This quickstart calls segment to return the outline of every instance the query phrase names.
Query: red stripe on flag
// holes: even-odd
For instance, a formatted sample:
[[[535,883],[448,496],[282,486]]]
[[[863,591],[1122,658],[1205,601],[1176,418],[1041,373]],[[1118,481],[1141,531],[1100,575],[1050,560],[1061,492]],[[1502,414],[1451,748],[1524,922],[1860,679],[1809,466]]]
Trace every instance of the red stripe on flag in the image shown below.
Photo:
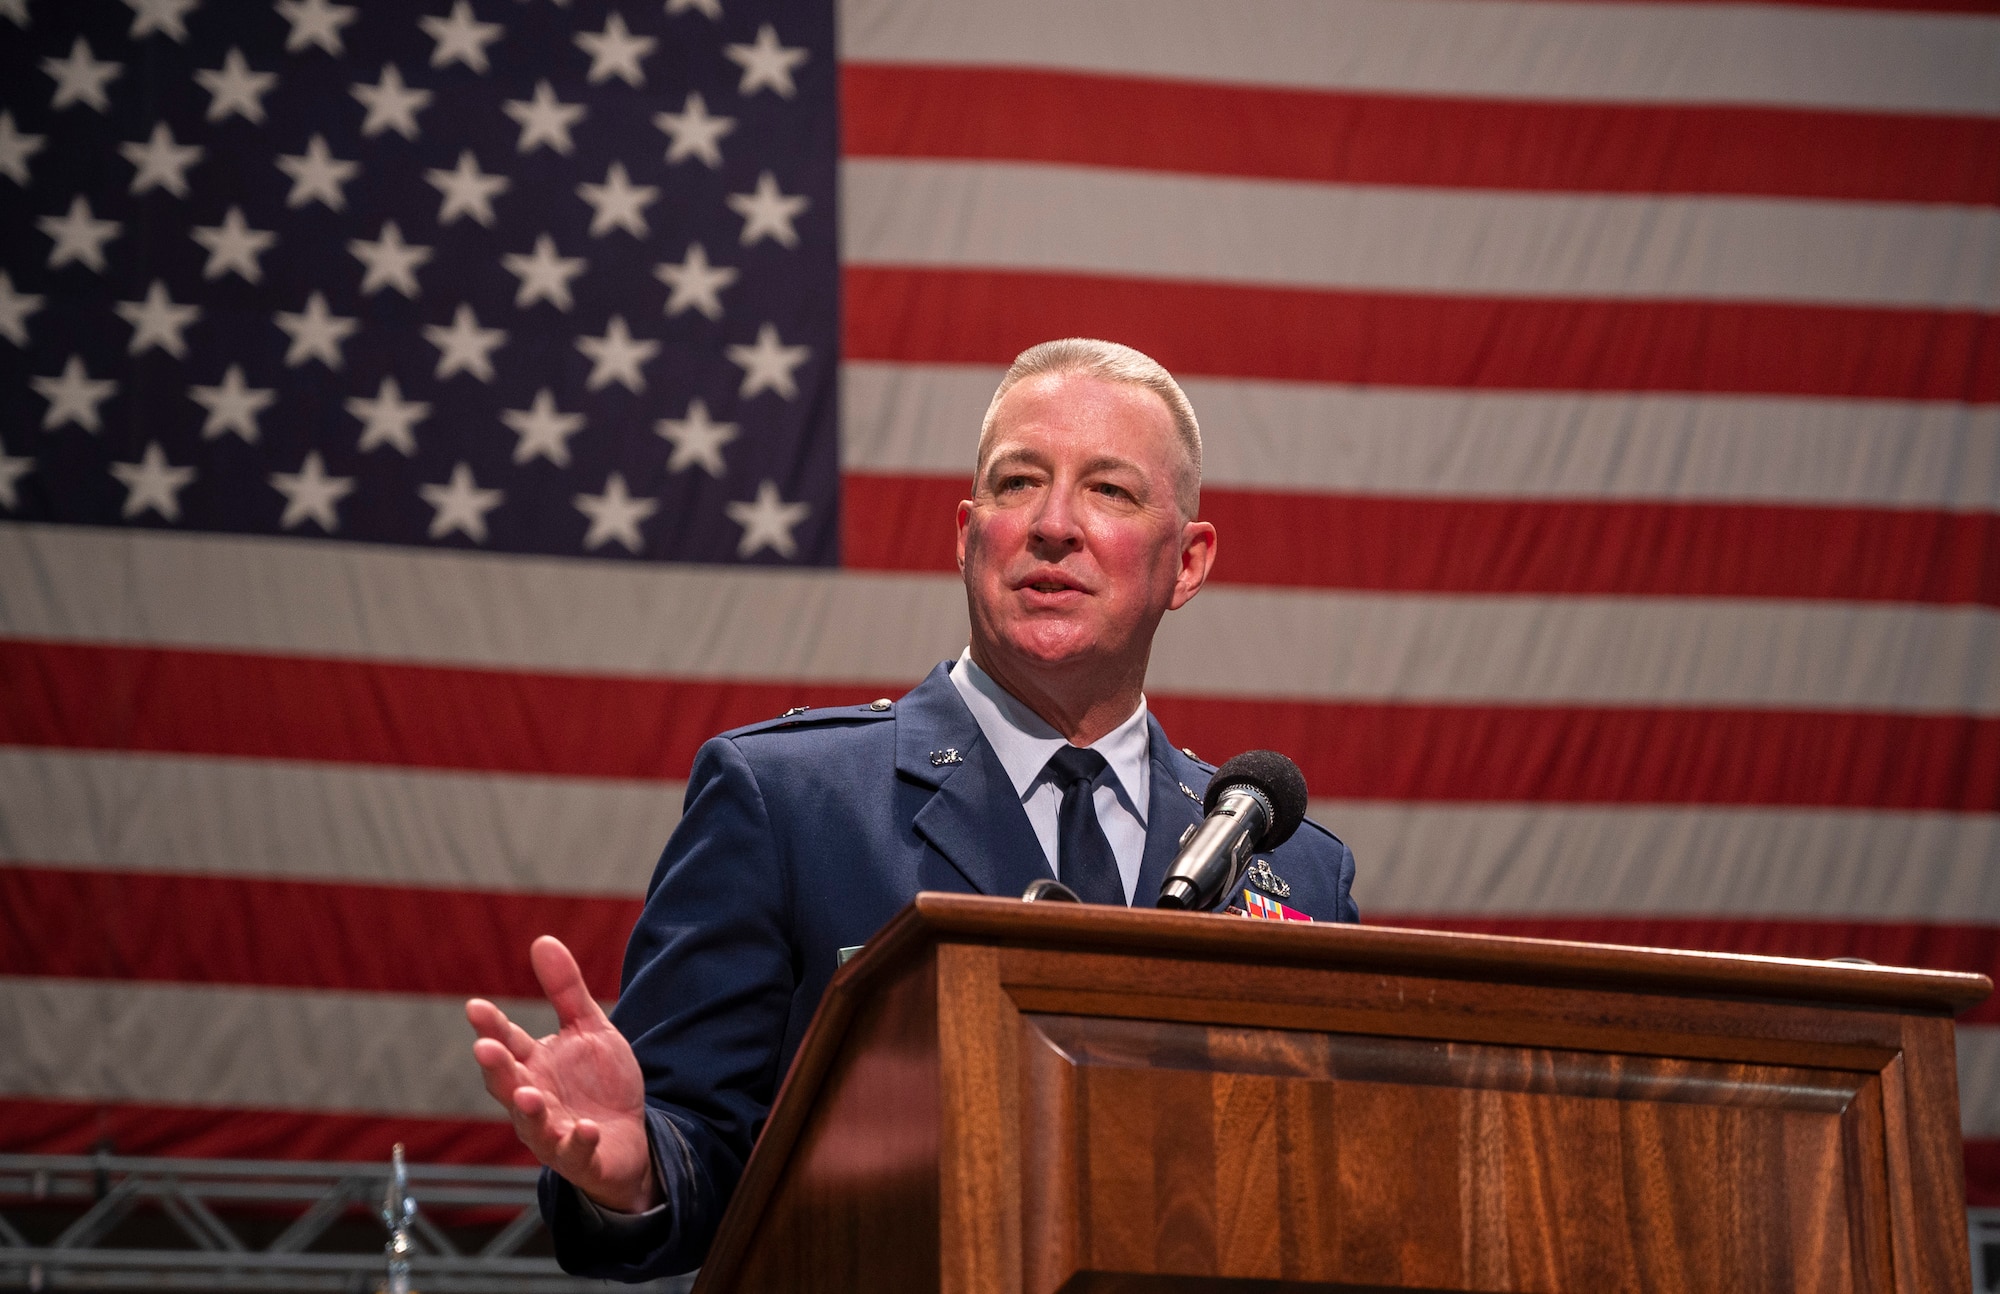
[[[720,731],[776,716],[793,705],[858,704],[880,694],[880,687],[717,682],[509,671],[368,661],[0,640],[0,674],[12,685],[0,691],[0,744],[182,753],[618,778],[684,779],[700,744]]]
[[[1456,499],[1280,493],[1211,488],[1203,490],[1202,517],[1217,524],[1220,540],[1214,578],[1224,583],[1411,592],[1708,596],[2000,605],[2000,514],[1748,504]],[[946,571],[956,569],[951,518],[968,485],[964,479],[847,474],[843,479],[843,553],[846,566],[859,569]]]
[[[411,1162],[467,1164],[533,1164],[505,1119],[484,1120],[301,1111],[52,1100],[0,1097],[0,1153],[85,1154],[104,1146],[121,1155],[290,1160],[387,1161],[395,1144],[402,1143]]]
[[[2000,810],[2000,720],[1956,716],[1689,709],[1302,703],[1282,700],[1203,699],[1149,694],[1149,705],[1175,739],[1212,754],[1271,747],[1295,758],[1318,796],[1375,800],[1841,806],[1982,811]]]
[[[165,752],[627,778],[684,778],[701,739],[733,723],[773,715],[787,703],[852,704],[881,686],[776,686],[532,674],[381,663],[0,641],[0,674],[20,684],[0,692],[0,744]],[[1745,804],[2000,811],[2000,720],[1970,716],[1669,708],[1340,703],[1160,695],[1150,703],[1176,740],[1213,753],[1270,747],[1292,754],[1319,796],[1390,800]]]
[[[851,266],[844,271],[844,359],[1003,366],[1028,345],[1059,336],[1116,336],[1180,374],[1458,389],[1672,391],[1978,401],[2000,401],[2000,320],[1970,311],[1668,301],[1559,300],[1349,292],[1007,271]]]
[[[87,1154],[106,1144],[118,1154],[180,1157],[384,1162],[399,1141],[413,1163],[520,1164],[533,1162],[505,1122],[241,1109],[63,1101],[0,1097],[0,1153]],[[2000,1205],[2000,1139],[1967,1139],[1963,1142],[1969,1206]]]
[[[1527,102],[1331,92],[1008,68],[844,64],[841,73],[843,150],[846,155],[1000,160],[1346,183],[1539,191],[1722,194],[1978,204],[2000,204],[2000,121],[1984,118],[1874,114],[1770,108]]]
[[[556,934],[576,955],[594,995],[606,1001],[617,997],[622,950],[641,906],[637,898],[620,898],[40,867],[0,863],[0,974],[481,996],[541,997],[527,958],[528,945],[540,934]]]

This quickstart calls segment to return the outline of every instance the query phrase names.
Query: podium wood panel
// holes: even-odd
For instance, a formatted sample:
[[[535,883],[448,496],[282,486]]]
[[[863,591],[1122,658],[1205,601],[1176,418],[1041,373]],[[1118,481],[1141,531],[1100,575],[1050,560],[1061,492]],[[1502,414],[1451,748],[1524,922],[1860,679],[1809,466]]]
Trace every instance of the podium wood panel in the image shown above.
[[[1968,1277],[1951,1015],[1991,989],[1977,976],[1394,930],[1324,927],[923,894],[834,979],[700,1278],[700,1292],[904,1290],[1054,1294],[1058,1291],[1900,1291],[1966,1289]]]

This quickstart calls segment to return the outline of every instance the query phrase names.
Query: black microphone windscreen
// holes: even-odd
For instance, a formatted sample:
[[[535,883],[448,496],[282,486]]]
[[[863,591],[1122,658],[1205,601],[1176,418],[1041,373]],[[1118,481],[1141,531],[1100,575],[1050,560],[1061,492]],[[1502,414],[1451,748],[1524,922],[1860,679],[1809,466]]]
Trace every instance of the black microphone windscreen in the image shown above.
[[[1308,794],[1304,777],[1295,763],[1281,753],[1268,750],[1256,750],[1239,754],[1223,764],[1212,778],[1204,798],[1204,813],[1212,813],[1224,792],[1234,785],[1249,785],[1259,790],[1271,801],[1274,811],[1274,820],[1254,846],[1258,852],[1268,852],[1288,840],[1305,818]]]

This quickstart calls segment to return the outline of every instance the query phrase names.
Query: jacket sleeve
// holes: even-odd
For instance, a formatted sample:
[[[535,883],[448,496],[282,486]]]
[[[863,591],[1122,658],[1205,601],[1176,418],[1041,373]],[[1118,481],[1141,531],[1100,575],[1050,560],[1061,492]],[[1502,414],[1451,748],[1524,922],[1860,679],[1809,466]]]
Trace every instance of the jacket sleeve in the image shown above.
[[[756,776],[733,740],[719,737],[704,744],[694,764],[684,814],[658,863],[626,952],[619,1000],[610,1017],[634,1046],[646,1083],[649,1140],[665,1197],[664,1207],[638,1216],[605,1215],[560,1177],[545,1173],[540,1197],[561,1267],[574,1274],[632,1282],[684,1272],[700,1266],[774,1098],[786,1024],[798,976],[797,955],[790,936],[790,867],[780,850]]]

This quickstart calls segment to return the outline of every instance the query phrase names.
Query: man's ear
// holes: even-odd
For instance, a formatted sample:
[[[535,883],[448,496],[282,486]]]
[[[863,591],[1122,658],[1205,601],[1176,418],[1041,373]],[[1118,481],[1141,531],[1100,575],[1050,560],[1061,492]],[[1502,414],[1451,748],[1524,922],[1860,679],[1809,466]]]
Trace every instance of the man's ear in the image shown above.
[[[966,561],[968,530],[971,512],[973,505],[971,500],[962,500],[957,504],[956,519],[956,556],[958,569],[963,572]]]
[[[1217,535],[1213,524],[1200,521],[1189,521],[1182,526],[1178,569],[1169,610],[1176,610],[1187,603],[1200,591],[1211,569],[1216,555]]]

